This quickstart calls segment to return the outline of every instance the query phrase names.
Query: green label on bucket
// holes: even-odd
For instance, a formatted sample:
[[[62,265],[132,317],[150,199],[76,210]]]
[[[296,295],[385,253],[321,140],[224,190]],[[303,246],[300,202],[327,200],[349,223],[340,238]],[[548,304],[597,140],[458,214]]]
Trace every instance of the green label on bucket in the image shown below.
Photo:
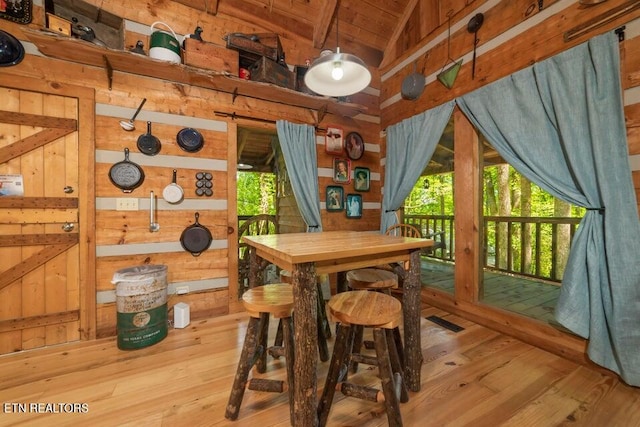
[[[142,348],[157,343],[166,337],[168,332],[167,317],[167,304],[150,310],[133,313],[117,313],[117,340],[118,348],[123,349],[135,349]]]

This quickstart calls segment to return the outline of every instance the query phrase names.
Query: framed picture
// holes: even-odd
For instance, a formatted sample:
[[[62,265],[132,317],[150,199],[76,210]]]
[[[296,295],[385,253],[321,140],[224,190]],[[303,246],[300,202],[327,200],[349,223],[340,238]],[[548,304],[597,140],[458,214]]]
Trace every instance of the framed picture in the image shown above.
[[[362,215],[362,196],[359,194],[348,194],[346,197],[346,214],[347,218],[360,218]]]
[[[354,190],[358,191],[363,192],[369,191],[370,187],[370,172],[369,168],[361,167],[356,167],[354,170]]]
[[[347,134],[345,141],[345,147],[347,155],[350,159],[354,160],[358,160],[363,156],[364,152],[364,142],[361,135],[356,132],[351,132]]]
[[[328,125],[325,140],[325,151],[330,154],[343,154],[344,139],[343,138],[344,133],[342,128],[332,125]]]
[[[32,0],[0,0],[0,18],[22,24],[29,24],[32,20]]]
[[[344,192],[343,187],[339,186],[326,186],[326,210],[332,212],[336,212],[344,210]]]
[[[351,182],[350,165],[350,160],[345,158],[334,158],[333,163],[333,181],[336,183],[347,184]]]

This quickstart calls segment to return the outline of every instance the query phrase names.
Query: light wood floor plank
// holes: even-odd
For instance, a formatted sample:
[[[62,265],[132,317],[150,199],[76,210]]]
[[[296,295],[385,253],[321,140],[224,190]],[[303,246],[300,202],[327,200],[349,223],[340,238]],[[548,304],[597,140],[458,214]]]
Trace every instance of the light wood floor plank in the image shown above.
[[[183,330],[171,329],[166,339],[150,347],[126,351],[118,350],[114,338],[56,346],[0,357],[0,426],[196,426],[277,427],[290,425],[287,395],[246,391],[237,422],[230,422],[223,417],[244,338],[248,317],[242,313],[194,322]],[[423,346],[422,391],[410,394],[410,402],[400,405],[405,426],[584,426],[640,426],[640,389],[627,386],[615,377],[585,367],[438,309],[427,307],[422,312],[421,332]],[[383,427],[387,425],[383,404],[366,402],[336,394],[329,420],[329,426]],[[86,404],[87,413],[39,413],[28,410],[31,403],[54,404]],[[359,384],[377,386],[376,370],[360,364],[360,370],[350,379]],[[285,378],[283,360],[269,359],[268,372],[257,376],[279,379]],[[423,318],[433,314],[465,328],[457,333]],[[320,394],[329,363],[319,362],[318,369]],[[270,324],[270,341],[275,336],[276,321]],[[26,413],[17,413],[20,404],[28,405]]]

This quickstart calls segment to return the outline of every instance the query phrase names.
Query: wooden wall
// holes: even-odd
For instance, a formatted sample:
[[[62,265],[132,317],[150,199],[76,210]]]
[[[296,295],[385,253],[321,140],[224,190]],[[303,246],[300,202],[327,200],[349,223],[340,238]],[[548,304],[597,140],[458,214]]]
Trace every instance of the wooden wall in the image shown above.
[[[496,1],[480,0],[419,0],[396,49],[400,53],[398,59],[381,68],[381,123],[383,128],[450,100],[581,43],[596,35],[625,26],[625,41],[620,43],[622,62],[622,77],[630,159],[636,192],[640,196],[640,109],[640,9],[621,14],[603,25],[598,25],[571,41],[565,42],[565,33],[614,13],[616,9],[634,3],[627,0],[610,0],[596,7],[586,7],[579,5],[577,0],[545,0],[541,10],[538,2],[533,0]],[[451,59],[463,59],[463,65],[452,89],[447,89],[435,79],[447,60],[448,13],[451,13]],[[403,100],[400,95],[402,80],[413,71],[414,61],[420,71],[424,66],[427,85],[421,97],[417,101]],[[475,79],[471,77],[473,35],[467,31],[468,20],[478,12],[484,13],[484,25],[479,29]],[[415,31],[423,37],[415,43],[412,38]],[[381,147],[385,150],[384,140]]]
[[[23,62],[14,67],[4,67],[0,72],[43,79],[50,85],[68,82],[95,90],[95,212],[90,213],[95,219],[96,275],[95,286],[97,337],[114,335],[116,331],[115,285],[111,282],[115,272],[121,269],[144,264],[164,264],[168,266],[169,306],[181,301],[190,303],[192,319],[220,315],[242,309],[236,298],[237,291],[236,130],[237,125],[253,126],[254,122],[219,118],[213,111],[221,111],[268,120],[285,119],[300,123],[314,123],[316,116],[310,109],[239,96],[235,100],[230,94],[136,74],[114,71],[111,89],[105,68],[42,56],[21,30],[25,27],[38,28],[44,25],[44,10],[36,3],[33,22],[26,27],[0,19],[0,28],[18,37],[27,48],[28,53]],[[178,34],[189,34],[197,24],[205,28],[207,40],[220,40],[224,34],[234,32],[261,32],[260,28],[248,27],[220,16],[207,15],[177,3],[136,0],[125,2],[107,2],[87,1],[123,19],[125,47],[131,47],[139,39],[148,46],[149,26],[156,20],[167,21]],[[370,167],[373,179],[371,192],[364,193],[365,209],[362,220],[347,220],[345,216],[323,212],[323,225],[329,229],[377,229],[379,223],[380,159],[377,96],[360,94],[352,100],[368,107],[367,113],[351,118],[326,114],[318,125],[324,129],[328,122],[359,133],[365,138],[367,152],[357,165]],[[131,151],[131,159],[143,168],[145,175],[144,185],[125,195],[109,181],[108,175],[111,165],[124,159],[125,146]],[[196,258],[181,248],[180,239],[183,230],[194,222],[194,212],[200,213],[200,223],[208,227],[213,236],[212,247]],[[184,127],[194,127],[204,135],[205,147],[197,153],[184,152],[176,143],[176,133]],[[146,120],[152,121],[152,133],[160,139],[163,147],[157,156],[146,156],[139,152],[136,145],[138,137],[146,132]],[[324,152],[323,137],[319,135],[317,148],[321,198],[324,202],[324,186],[331,183],[331,157]],[[178,172],[178,183],[186,190],[183,203],[171,205],[162,200],[162,189],[170,183],[174,167]],[[213,173],[213,197],[198,197],[195,193],[195,175],[199,170]],[[282,43],[289,63],[304,63],[306,46],[296,46],[293,40],[283,39]],[[152,190],[158,198],[157,222],[161,225],[158,232],[149,232],[149,198]],[[119,120],[130,118],[143,98],[148,99],[136,121],[136,131],[126,132],[119,125]],[[120,198],[135,199],[140,209],[132,211],[116,210]],[[185,295],[175,295],[175,289],[187,285],[190,291]]]

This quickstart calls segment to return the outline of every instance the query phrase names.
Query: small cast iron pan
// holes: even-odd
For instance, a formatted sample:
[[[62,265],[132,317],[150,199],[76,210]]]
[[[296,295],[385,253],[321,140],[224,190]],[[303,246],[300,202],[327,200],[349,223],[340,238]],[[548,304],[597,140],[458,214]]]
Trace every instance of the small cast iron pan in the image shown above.
[[[129,148],[124,148],[125,159],[115,164],[110,168],[109,175],[111,182],[125,193],[131,193],[134,189],[138,187],[143,183],[145,176],[141,167],[135,163],[129,160]]]
[[[151,134],[151,123],[149,120],[147,123],[147,133],[139,136],[137,142],[137,146],[140,152],[146,155],[152,156],[158,154],[161,149],[161,143],[158,138]]]
[[[18,39],[10,33],[0,30],[0,67],[11,66],[19,64],[23,59],[25,55],[25,49]]]
[[[202,135],[198,130],[191,128],[184,128],[178,132],[177,137],[177,142],[180,147],[185,151],[190,152],[196,152],[203,148],[204,143],[204,139]]]
[[[195,212],[195,223],[189,226],[183,230],[180,240],[182,246],[186,251],[191,253],[194,257],[198,256],[210,246],[212,241],[212,236],[208,228],[202,225],[198,222],[199,218],[199,213]]]

